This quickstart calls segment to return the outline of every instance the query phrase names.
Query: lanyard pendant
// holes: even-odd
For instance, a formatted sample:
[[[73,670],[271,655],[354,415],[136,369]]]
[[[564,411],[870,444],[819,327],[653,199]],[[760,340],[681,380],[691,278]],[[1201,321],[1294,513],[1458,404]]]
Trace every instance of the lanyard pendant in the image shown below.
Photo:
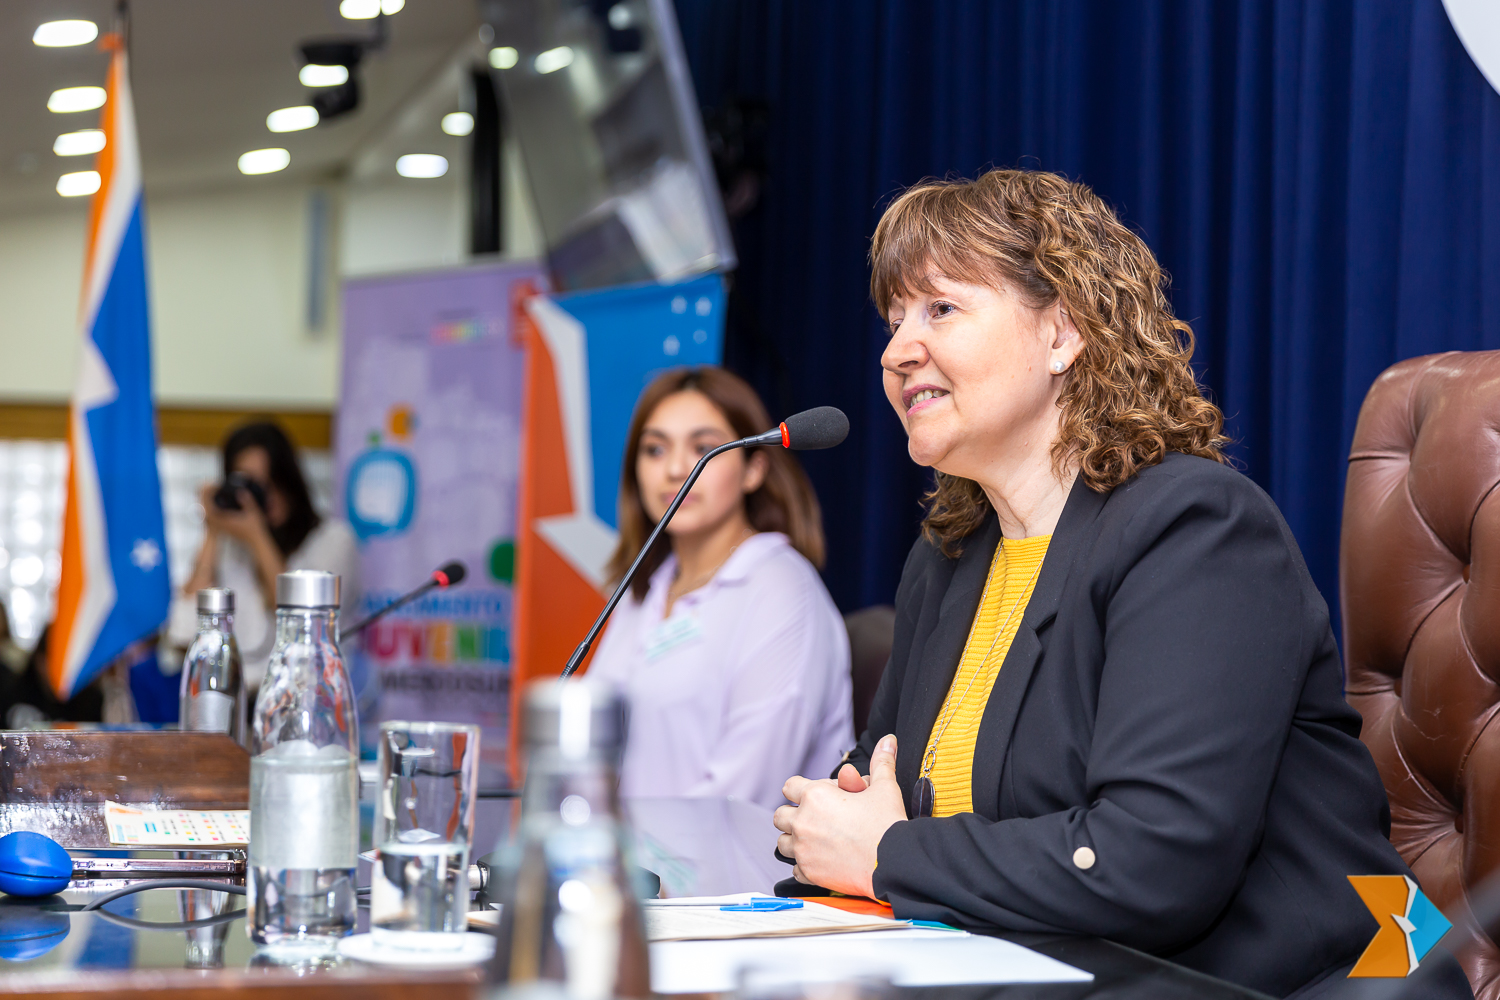
[[[909,818],[930,817],[933,813],[935,793],[933,783],[926,775],[918,777],[913,786],[909,806]]]

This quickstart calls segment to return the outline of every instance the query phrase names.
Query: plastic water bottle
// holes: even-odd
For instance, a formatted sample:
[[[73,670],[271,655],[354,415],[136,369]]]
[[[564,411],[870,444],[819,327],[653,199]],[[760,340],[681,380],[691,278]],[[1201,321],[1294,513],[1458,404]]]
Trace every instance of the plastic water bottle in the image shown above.
[[[329,950],[355,929],[358,838],[358,731],[353,691],[337,643],[339,578],[327,572],[298,570],[277,577],[276,639],[256,702],[251,737],[251,833],[248,870],[249,936],[258,943],[282,949]]]
[[[527,693],[524,726],[527,774],[517,834],[497,852],[497,878],[502,904],[498,943],[489,978],[507,993],[537,998],[552,995],[578,1000],[649,997],[650,991],[649,959],[638,895],[617,793],[617,769],[625,733],[625,707],[617,692],[587,680],[537,682]]]
[[[233,627],[235,605],[234,591],[214,587],[197,593],[198,633],[186,656],[180,682],[180,726],[183,731],[203,731],[227,733],[243,746],[245,739],[245,696],[241,658]]]

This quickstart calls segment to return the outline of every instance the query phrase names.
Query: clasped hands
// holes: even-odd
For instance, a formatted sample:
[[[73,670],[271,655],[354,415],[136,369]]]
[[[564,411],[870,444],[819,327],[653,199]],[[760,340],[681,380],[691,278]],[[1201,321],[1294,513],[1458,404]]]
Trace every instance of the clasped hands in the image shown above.
[[[895,774],[897,739],[889,734],[880,740],[871,756],[869,777],[861,776],[853,765],[845,764],[834,779],[788,778],[782,792],[792,804],[776,809],[773,822],[780,832],[776,848],[785,856],[796,860],[792,873],[797,880],[851,895],[874,896],[872,881],[880,840],[891,825],[907,819],[905,804]]]

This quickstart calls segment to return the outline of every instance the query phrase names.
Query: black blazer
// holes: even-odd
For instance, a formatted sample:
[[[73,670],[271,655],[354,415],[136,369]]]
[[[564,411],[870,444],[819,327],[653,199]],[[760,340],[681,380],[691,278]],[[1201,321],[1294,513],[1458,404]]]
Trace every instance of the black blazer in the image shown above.
[[[1031,598],[981,720],[972,773],[973,814],[898,822],[880,841],[873,888],[902,917],[969,926],[1104,937],[1279,997],[1357,958],[1378,929],[1345,876],[1410,873],[1387,839],[1390,809],[1372,758],[1358,738],[1362,718],[1344,701],[1342,673],[1325,603],[1309,577],[1293,536],[1270,498],[1243,475],[1212,461],[1175,453],[1105,495],[1077,483],[1066,502]],[[969,633],[1000,533],[993,513],[954,560],[920,540],[908,558],[899,588],[893,653],[852,761],[866,774],[873,745],[888,732],[899,737],[897,775],[908,802],[927,742]],[[1085,870],[1073,858],[1080,847],[1091,848],[1097,861]]]

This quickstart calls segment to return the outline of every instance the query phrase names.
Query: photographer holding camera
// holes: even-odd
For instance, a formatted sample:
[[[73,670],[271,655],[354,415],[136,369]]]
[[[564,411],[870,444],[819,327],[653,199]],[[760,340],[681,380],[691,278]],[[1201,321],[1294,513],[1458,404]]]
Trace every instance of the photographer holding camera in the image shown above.
[[[207,587],[224,587],[236,592],[235,630],[238,636],[247,690],[253,694],[262,681],[274,638],[274,599],[276,575],[288,570],[311,569],[332,572],[341,576],[341,618],[347,622],[361,595],[359,557],[355,535],[345,522],[318,516],[292,445],[280,427],[270,421],[244,425],[230,434],[223,446],[224,482],[204,486],[201,495],[206,531],[191,577],[173,602],[170,635],[173,644],[190,645],[196,629],[196,592]]]

